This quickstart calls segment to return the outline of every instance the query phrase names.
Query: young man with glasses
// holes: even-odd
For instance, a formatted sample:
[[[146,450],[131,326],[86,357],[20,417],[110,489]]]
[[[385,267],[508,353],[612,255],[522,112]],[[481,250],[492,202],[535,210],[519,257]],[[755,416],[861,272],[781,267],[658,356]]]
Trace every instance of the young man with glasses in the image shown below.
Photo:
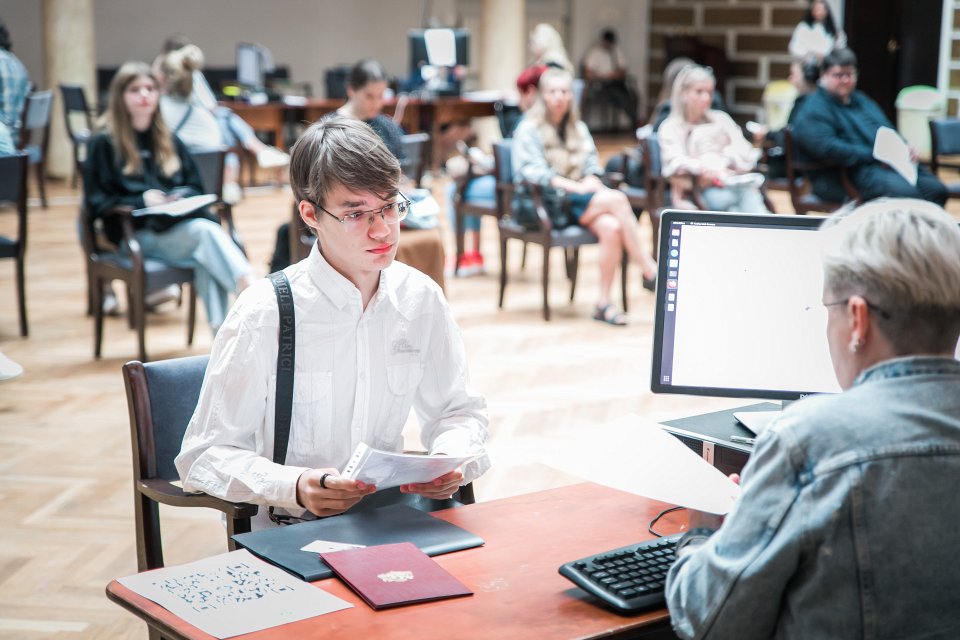
[[[285,465],[272,461],[279,322],[277,299],[270,281],[264,280],[249,288],[237,301],[216,338],[198,406],[188,428],[176,463],[185,488],[230,500],[267,505],[294,517],[335,515],[348,510],[377,489],[339,475],[358,443],[394,452],[403,450],[403,428],[412,406],[421,424],[421,441],[431,454],[463,455],[483,452],[487,431],[486,401],[470,387],[462,338],[440,289],[428,276],[394,260],[400,235],[399,224],[410,203],[399,191],[400,164],[369,126],[352,118],[337,116],[314,123],[296,143],[291,153],[290,182],[302,218],[319,239],[308,258],[283,270],[290,283],[296,318],[296,337],[292,419]],[[400,491],[437,499],[449,498],[462,485],[475,479],[490,466],[485,455],[462,468],[426,484],[404,485]],[[269,526],[267,509],[261,509],[253,528]]]
[[[836,49],[822,59],[819,89],[805,100],[802,108],[793,119],[793,133],[803,158],[847,168],[847,174],[865,202],[881,196],[925,199],[943,206],[947,198],[947,188],[928,170],[920,165],[916,185],[912,185],[896,171],[873,157],[874,140],[880,127],[895,129],[877,103],[857,89],[857,58],[850,49]],[[847,196],[842,184],[840,172],[836,167],[808,172],[814,193],[825,201],[843,202]],[[916,162],[916,152],[911,149],[913,158]]]

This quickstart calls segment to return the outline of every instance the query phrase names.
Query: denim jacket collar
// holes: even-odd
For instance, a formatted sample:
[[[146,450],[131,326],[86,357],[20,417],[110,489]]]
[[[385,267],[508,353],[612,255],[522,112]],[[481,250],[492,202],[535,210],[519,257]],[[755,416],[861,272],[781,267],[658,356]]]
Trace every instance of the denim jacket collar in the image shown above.
[[[853,386],[857,386],[866,382],[919,375],[960,375],[960,361],[952,358],[940,356],[907,356],[884,361],[864,370],[855,380]]]

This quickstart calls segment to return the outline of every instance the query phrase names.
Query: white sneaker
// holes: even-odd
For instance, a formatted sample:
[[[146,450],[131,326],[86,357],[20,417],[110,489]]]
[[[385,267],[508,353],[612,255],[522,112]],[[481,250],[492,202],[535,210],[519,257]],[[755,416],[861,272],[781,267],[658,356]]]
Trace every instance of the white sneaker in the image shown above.
[[[21,365],[10,359],[0,352],[0,380],[6,380],[15,378],[21,375],[24,370]]]
[[[163,304],[174,300],[178,300],[180,296],[180,285],[172,284],[165,287],[147,293],[144,300],[146,306],[150,311]]]
[[[266,147],[256,154],[257,161],[260,168],[275,168],[287,166],[290,161],[290,156],[286,153],[274,147]]]
[[[223,194],[222,192],[223,201],[231,205],[235,205],[239,203],[242,197],[242,190],[239,184],[235,182],[223,184]]]

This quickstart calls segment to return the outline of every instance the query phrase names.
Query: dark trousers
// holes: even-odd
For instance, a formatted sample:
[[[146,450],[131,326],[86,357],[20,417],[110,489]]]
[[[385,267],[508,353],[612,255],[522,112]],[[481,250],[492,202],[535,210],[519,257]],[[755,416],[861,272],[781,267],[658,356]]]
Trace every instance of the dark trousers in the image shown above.
[[[857,166],[848,170],[850,179],[861,195],[861,201],[865,202],[879,197],[916,198],[934,202],[943,207],[947,199],[947,188],[925,167],[919,167],[917,184],[913,187],[897,172],[883,164],[875,162],[870,164]],[[848,197],[841,184],[838,171],[821,171],[811,177],[814,193],[823,200],[841,202]]]

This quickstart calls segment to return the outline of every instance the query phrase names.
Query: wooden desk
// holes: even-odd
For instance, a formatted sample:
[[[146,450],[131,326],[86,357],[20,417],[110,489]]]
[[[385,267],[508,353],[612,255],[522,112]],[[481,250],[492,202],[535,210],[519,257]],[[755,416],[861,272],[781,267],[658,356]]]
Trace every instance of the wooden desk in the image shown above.
[[[485,546],[434,558],[475,593],[469,597],[374,611],[337,579],[318,581],[315,585],[353,604],[353,608],[243,636],[253,639],[363,638],[436,640],[494,638],[500,640],[541,638],[670,638],[668,613],[664,608],[635,616],[623,616],[598,606],[596,600],[559,575],[557,569],[563,562],[652,537],[646,530],[648,522],[668,505],[597,485],[586,483],[433,513],[484,538]],[[154,603],[139,596],[113,580],[106,588],[107,596],[160,631],[166,637],[187,640],[211,638]],[[677,533],[686,522],[686,516],[671,514],[660,520],[661,533]]]
[[[273,144],[281,149],[285,147],[284,132],[285,115],[288,107],[282,103],[271,103],[260,105],[250,105],[242,101],[221,103],[231,109],[244,120],[256,131],[264,131],[271,132],[273,136]]]

